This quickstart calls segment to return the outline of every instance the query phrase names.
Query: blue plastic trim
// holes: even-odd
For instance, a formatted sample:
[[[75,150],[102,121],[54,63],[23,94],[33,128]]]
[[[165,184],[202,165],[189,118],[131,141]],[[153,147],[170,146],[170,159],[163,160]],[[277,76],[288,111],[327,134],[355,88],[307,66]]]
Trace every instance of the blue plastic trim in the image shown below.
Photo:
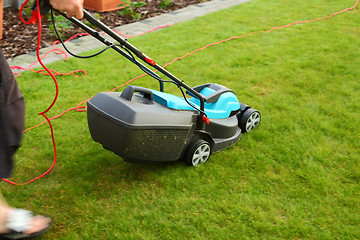
[[[240,109],[240,105],[238,100],[235,94],[231,92],[224,92],[220,97],[217,102],[213,103],[205,103],[205,112],[210,119],[221,119],[230,117],[231,112],[236,111]],[[152,90],[153,96],[154,101],[172,109],[181,110],[194,110],[183,98],[170,94],[154,90]],[[205,96],[207,96],[215,92],[215,90],[205,87],[200,93]],[[192,97],[187,100],[198,108],[199,108],[200,102],[198,98]]]

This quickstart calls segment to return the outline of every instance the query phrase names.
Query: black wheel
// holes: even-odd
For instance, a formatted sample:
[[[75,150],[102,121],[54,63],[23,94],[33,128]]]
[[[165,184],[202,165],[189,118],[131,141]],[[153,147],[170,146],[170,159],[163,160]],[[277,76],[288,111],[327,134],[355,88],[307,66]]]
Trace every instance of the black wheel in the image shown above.
[[[243,133],[244,132],[248,132],[252,131],[255,127],[257,127],[261,120],[261,117],[260,112],[252,108],[249,108],[240,116],[238,120],[239,122],[239,126]]]
[[[211,149],[210,145],[207,141],[203,140],[199,139],[201,140],[197,140],[190,144],[186,153],[185,158],[186,164],[190,166],[199,166],[204,163],[208,160],[211,154]]]

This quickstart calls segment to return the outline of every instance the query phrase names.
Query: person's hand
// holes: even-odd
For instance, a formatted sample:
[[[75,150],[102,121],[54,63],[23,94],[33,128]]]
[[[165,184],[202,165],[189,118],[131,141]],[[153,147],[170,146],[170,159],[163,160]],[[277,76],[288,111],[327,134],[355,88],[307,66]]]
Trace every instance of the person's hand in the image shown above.
[[[83,18],[83,10],[82,12],[83,4],[83,0],[50,0],[50,3],[53,8],[58,10],[58,11],[66,13],[67,17],[71,18],[72,17],[79,19]]]

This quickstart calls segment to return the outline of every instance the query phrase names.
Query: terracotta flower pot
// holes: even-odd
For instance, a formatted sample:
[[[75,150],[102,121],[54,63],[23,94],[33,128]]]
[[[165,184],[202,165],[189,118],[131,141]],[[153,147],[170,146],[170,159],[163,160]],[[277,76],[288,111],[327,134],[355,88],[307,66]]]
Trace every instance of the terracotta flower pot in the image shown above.
[[[120,0],[84,0],[84,8],[86,9],[95,10],[99,12],[111,11],[123,8],[124,7],[117,7],[123,2]]]

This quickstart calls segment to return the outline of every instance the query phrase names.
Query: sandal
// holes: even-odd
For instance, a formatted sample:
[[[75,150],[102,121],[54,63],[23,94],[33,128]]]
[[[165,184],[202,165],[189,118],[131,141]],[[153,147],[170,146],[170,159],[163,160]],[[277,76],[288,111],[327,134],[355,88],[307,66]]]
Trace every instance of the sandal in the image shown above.
[[[15,209],[10,211],[8,216],[7,218],[6,227],[11,231],[7,233],[0,234],[0,239],[31,239],[39,236],[44,233],[51,227],[52,223],[52,221],[49,222],[47,227],[37,232],[34,232],[30,234],[25,233],[32,229],[32,225],[34,218],[34,216],[32,212],[27,210],[21,209]]]

